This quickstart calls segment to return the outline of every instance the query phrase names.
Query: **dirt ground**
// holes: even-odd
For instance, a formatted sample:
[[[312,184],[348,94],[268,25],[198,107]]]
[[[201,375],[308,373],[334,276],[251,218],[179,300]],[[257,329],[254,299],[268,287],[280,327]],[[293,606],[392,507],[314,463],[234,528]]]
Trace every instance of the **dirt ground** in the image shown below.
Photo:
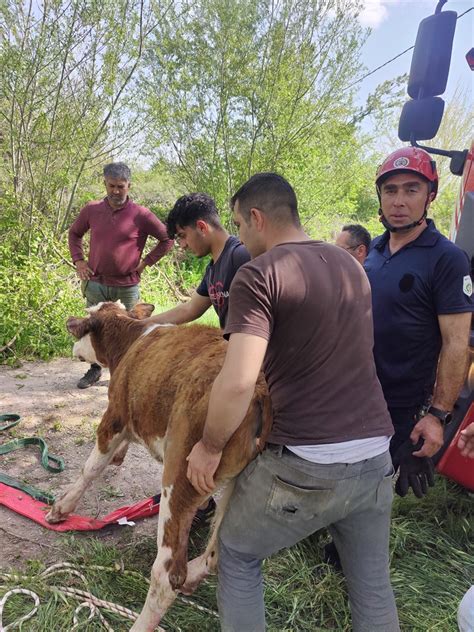
[[[42,436],[46,441],[51,454],[63,457],[66,467],[62,473],[52,475],[41,467],[38,448],[27,448],[0,457],[0,471],[41,489],[59,494],[77,477],[94,444],[96,428],[107,405],[108,371],[104,369],[100,383],[86,390],[76,389],[76,383],[88,367],[84,364],[67,358],[62,358],[47,362],[25,362],[19,369],[0,365],[0,414],[17,413],[22,417],[19,425],[1,434],[0,444],[16,437]],[[109,466],[86,492],[75,513],[92,517],[104,516],[115,509],[141,500],[160,492],[161,468],[140,445],[131,445],[124,463],[119,467]],[[27,560],[37,559],[52,563],[61,560],[64,548],[64,535],[48,530],[0,505],[0,568],[21,568]],[[96,532],[85,532],[78,537],[97,537],[110,543],[121,538],[123,529],[133,529],[132,538],[156,534],[157,516],[137,521],[135,526],[111,526]]]

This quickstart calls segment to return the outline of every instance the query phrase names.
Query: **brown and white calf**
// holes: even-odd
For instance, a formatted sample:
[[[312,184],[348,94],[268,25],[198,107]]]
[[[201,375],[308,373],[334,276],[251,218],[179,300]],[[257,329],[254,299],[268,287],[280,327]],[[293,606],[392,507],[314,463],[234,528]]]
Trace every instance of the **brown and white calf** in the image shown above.
[[[96,362],[110,368],[109,404],[97,430],[97,442],[78,479],[53,506],[46,518],[51,522],[62,521],[73,511],[90,482],[101,473],[110,462],[121,462],[130,441],[137,441],[145,445],[153,457],[163,462],[162,492],[158,523],[157,556],[152,568],[150,588],[142,612],[131,629],[135,632],[153,631],[175,598],[177,590],[190,594],[209,572],[215,570],[217,532],[232,491],[234,479],[257,454],[257,436],[262,444],[271,427],[271,407],[266,385],[262,375],[258,381],[246,417],[225,448],[215,478],[218,488],[224,489],[217,508],[213,529],[205,553],[187,564],[188,537],[192,521],[197,509],[209,497],[199,495],[188,481],[186,459],[194,444],[201,438],[206,416],[211,387],[223,363],[227,344],[219,330],[202,325],[180,326],[151,326],[141,320],[151,314],[154,306],[141,304],[128,313],[119,302],[101,304],[89,309],[88,317],[68,319],[67,328],[78,340],[74,346],[74,355],[89,363]]]

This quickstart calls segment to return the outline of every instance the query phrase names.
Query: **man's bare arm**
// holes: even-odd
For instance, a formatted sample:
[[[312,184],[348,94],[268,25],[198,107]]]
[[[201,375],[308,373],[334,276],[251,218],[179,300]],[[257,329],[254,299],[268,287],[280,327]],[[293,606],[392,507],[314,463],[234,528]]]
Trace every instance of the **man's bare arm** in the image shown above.
[[[189,302],[182,303],[171,309],[151,317],[147,321],[151,324],[182,324],[194,321],[204,314],[208,308],[212,305],[211,301],[208,297],[202,296],[195,291],[194,291]]]
[[[251,400],[268,344],[266,340],[258,336],[240,333],[231,335],[224,364],[212,387],[207,416],[202,440],[208,449],[216,451],[222,451],[228,441],[245,417]]]
[[[214,475],[220,462],[222,451],[245,417],[249,406],[268,343],[265,339],[249,334],[232,334],[229,343],[224,364],[212,387],[207,416],[202,439],[193,448],[188,458],[188,478],[197,491],[202,495],[210,493],[214,487]]]
[[[448,411],[452,410],[462,388],[466,375],[468,356],[468,345],[471,317],[471,313],[440,315],[438,317],[442,338],[442,346],[438,365],[436,382],[432,402],[433,406]],[[420,451],[412,453],[417,456],[432,456],[439,450],[443,443],[443,428],[438,419],[428,414],[417,423],[411,435],[411,439],[416,443],[420,437],[424,437],[424,444]]]
[[[462,313],[460,314],[441,315],[438,317],[442,338],[442,345],[437,372],[437,376],[433,398],[433,406],[446,410],[452,410],[464,383],[468,364],[468,354],[471,313]]]

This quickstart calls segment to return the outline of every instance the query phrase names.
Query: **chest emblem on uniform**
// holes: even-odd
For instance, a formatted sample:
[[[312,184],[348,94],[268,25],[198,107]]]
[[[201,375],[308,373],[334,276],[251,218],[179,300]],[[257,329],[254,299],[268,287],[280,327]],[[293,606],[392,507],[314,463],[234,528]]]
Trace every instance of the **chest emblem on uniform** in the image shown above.
[[[415,279],[415,277],[411,274],[408,273],[403,275],[399,282],[399,287],[401,291],[405,293],[410,291],[413,287]]]
[[[393,166],[395,168],[400,168],[407,167],[409,164],[409,159],[405,157],[399,157],[394,161]]]
[[[463,291],[469,298],[472,294],[473,290],[473,286],[472,281],[470,275],[467,275],[463,277]]]

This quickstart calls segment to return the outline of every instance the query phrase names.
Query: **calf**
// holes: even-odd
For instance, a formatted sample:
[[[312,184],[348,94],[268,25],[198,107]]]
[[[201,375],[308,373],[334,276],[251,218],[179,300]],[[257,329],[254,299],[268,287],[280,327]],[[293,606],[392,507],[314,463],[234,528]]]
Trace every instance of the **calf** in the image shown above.
[[[75,508],[90,482],[101,473],[109,463],[121,461],[131,440],[144,444],[153,457],[163,462],[162,490],[157,539],[158,553],[152,569],[150,586],[144,608],[132,628],[134,632],[153,631],[174,600],[178,590],[189,594],[209,572],[215,570],[217,560],[216,549],[217,532],[232,491],[234,479],[257,454],[258,444],[263,445],[271,426],[271,405],[263,375],[259,379],[245,418],[224,449],[221,462],[215,476],[216,485],[223,490],[208,544],[204,554],[187,564],[188,535],[195,512],[209,497],[199,495],[186,478],[187,457],[194,444],[201,438],[206,417],[211,387],[223,363],[227,344],[219,330],[202,325],[180,326],[166,326],[150,325],[142,320],[151,314],[153,305],[139,304],[130,313],[119,303],[100,303],[91,309],[87,318],[69,318],[67,328],[78,340],[74,346],[74,355],[90,363],[96,362],[110,368],[109,403],[98,428],[96,444],[83,469],[79,478],[53,506],[46,518],[51,522],[63,521]]]

